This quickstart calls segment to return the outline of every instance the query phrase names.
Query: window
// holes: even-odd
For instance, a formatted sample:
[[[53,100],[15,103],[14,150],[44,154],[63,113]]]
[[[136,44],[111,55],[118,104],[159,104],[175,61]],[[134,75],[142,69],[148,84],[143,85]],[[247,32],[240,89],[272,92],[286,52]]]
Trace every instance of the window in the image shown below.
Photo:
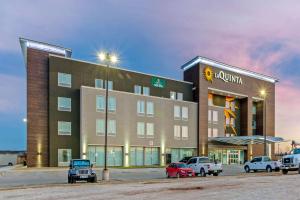
[[[71,74],[62,73],[58,72],[58,86],[64,87],[68,87],[71,88]]]
[[[213,122],[216,123],[218,122],[218,111],[213,111]]]
[[[115,112],[116,110],[116,98],[114,97],[109,97],[108,100],[108,111],[111,112]]]
[[[116,134],[116,120],[108,120],[108,133],[107,131],[108,135],[110,135],[115,136]]]
[[[71,135],[71,122],[59,121],[58,122],[58,135]]]
[[[174,125],[174,138],[178,140],[180,139],[180,126],[178,125]]]
[[[108,81],[108,90],[113,90],[113,81]],[[106,86],[106,81],[104,81],[105,84],[104,85]],[[106,88],[105,86],[104,88]]]
[[[256,106],[253,106],[252,109],[252,114],[255,115],[256,113]]]
[[[178,91],[177,96],[177,100],[178,100],[182,101],[183,99],[183,93],[179,93]]]
[[[144,137],[145,133],[145,126],[144,122],[137,122],[137,135],[140,137]]]
[[[70,113],[71,109],[71,98],[62,97],[58,97],[58,110],[61,111],[69,111]]]
[[[176,100],[176,92],[172,91],[170,91],[170,98]]]
[[[208,110],[208,122],[211,122],[211,110]]]
[[[154,124],[152,123],[147,123],[147,136],[152,137],[154,136]]]
[[[72,158],[72,150],[70,149],[58,149],[58,166],[68,166],[70,161]]]
[[[150,94],[150,88],[148,87],[143,87],[143,95],[145,96],[149,96]]]
[[[209,106],[213,106],[213,98],[208,98],[208,104]]]
[[[208,136],[209,138],[213,136],[212,135],[211,128],[208,128]]]
[[[138,100],[137,103],[137,113],[140,115],[144,115],[145,111],[145,102],[140,100]]]
[[[174,108],[174,119],[180,119],[181,118],[180,107],[180,106],[175,105]]]
[[[104,119],[96,119],[96,135],[100,136],[105,134],[105,123]]]
[[[182,126],[182,139],[186,139],[184,140],[188,139],[188,127],[186,126]]]
[[[193,164],[197,162],[197,158],[191,158],[188,162],[187,164]]]
[[[188,120],[188,107],[182,107],[182,120]]]
[[[101,79],[95,79],[95,88],[104,88],[103,80]]]
[[[96,111],[98,112],[103,111],[101,112],[105,111],[105,100],[104,96],[98,95],[96,97]]]
[[[142,87],[139,85],[135,85],[134,88],[134,93],[137,94],[141,95],[142,93]]]
[[[154,106],[153,102],[149,102],[148,100],[147,104],[147,108],[146,106],[147,110],[147,115],[153,116],[154,114]]]
[[[218,129],[217,128],[213,128],[212,137],[218,137]]]

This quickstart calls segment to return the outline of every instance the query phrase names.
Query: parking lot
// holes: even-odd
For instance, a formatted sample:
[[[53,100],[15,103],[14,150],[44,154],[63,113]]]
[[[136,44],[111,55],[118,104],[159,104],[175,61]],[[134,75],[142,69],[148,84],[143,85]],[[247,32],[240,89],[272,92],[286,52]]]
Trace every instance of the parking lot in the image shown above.
[[[112,180],[105,183],[101,181],[95,184],[89,183],[66,184],[66,177],[64,169],[41,169],[37,170],[29,169],[30,170],[22,169],[10,170],[0,177],[1,188],[0,191],[0,199],[92,199],[120,199],[124,200],[129,199],[187,199],[191,198],[196,199],[283,199],[300,199],[300,180],[299,182],[300,175],[296,172],[292,172],[287,175],[283,175],[279,172],[269,173],[264,172],[247,174],[236,171],[240,167],[235,165],[235,175],[225,173],[221,176],[217,177],[210,176],[206,177],[186,178],[176,178],[166,179],[163,174],[164,170],[160,168],[144,169],[111,169]],[[15,183],[21,180],[24,184],[25,179],[29,182],[23,185],[16,185]],[[28,183],[33,180],[37,184]],[[28,177],[35,175],[31,179]],[[13,181],[10,179],[18,179]]]

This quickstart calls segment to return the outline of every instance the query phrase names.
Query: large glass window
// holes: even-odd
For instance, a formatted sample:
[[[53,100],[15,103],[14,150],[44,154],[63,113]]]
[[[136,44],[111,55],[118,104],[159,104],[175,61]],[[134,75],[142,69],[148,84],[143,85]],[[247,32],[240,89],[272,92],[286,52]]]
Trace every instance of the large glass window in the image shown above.
[[[154,106],[153,102],[149,102],[148,100],[147,104],[147,108],[146,106],[147,110],[147,115],[153,116],[154,114]]]
[[[188,120],[188,107],[182,107],[182,120]]]
[[[122,166],[123,164],[123,152],[122,147],[108,147],[107,150],[107,165],[110,166]],[[88,159],[92,162],[97,166],[104,166],[104,147],[102,146],[96,146],[98,147],[93,146],[89,146],[88,149]]]
[[[111,96],[108,98],[108,110],[111,112],[115,112],[116,110],[116,98]]]
[[[108,81],[108,90],[113,90],[113,81]],[[103,88],[106,88],[106,82],[104,79],[104,85],[105,87]]]
[[[71,111],[71,98],[62,97],[58,97],[58,110],[61,111]]]
[[[72,82],[71,79],[71,74],[63,73],[58,72],[58,86],[71,88],[72,83],[70,82]]]
[[[96,119],[96,135],[97,135],[101,136],[105,134],[105,123],[104,119]]]
[[[95,79],[95,88],[104,88],[103,80],[101,79]]]
[[[145,102],[140,100],[138,100],[137,103],[137,113],[140,115],[144,115],[145,111]]]
[[[97,95],[96,98],[96,109],[98,112],[102,112],[100,111],[104,112],[105,110],[105,100],[104,96],[100,95]]]
[[[159,165],[159,148],[145,148],[145,165]]]
[[[143,95],[148,96],[150,95],[150,88],[148,87],[143,87]]]
[[[174,125],[174,138],[178,140],[179,138],[180,140],[180,126],[178,125]]]
[[[188,139],[188,127],[186,126],[182,126],[182,139],[186,139],[184,140]]]
[[[142,87],[139,85],[135,85],[134,88],[134,93],[137,94],[141,95],[142,93]]]
[[[72,158],[72,150],[70,149],[58,149],[58,166],[68,166],[70,161]]]
[[[147,123],[147,137],[153,137],[154,135],[154,124],[152,123]]]
[[[144,163],[144,151],[143,147],[131,147],[130,150],[130,166],[142,166]]]
[[[145,126],[144,122],[137,122],[137,133],[138,137],[144,137],[145,133]]]
[[[174,108],[174,119],[180,119],[181,117],[180,106],[175,105]]]
[[[116,134],[116,120],[108,120],[108,135],[110,135],[115,136]]]
[[[71,135],[71,122],[59,121],[58,122],[58,135]]]

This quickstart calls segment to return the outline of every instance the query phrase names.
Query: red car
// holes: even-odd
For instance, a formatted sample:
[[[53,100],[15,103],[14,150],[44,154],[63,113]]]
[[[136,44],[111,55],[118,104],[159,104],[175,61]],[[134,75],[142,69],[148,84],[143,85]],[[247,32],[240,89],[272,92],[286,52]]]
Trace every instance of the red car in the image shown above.
[[[166,174],[168,178],[173,177],[191,177],[195,176],[195,173],[193,169],[188,167],[185,163],[179,162],[177,163],[173,163],[169,164],[169,165],[166,169]]]

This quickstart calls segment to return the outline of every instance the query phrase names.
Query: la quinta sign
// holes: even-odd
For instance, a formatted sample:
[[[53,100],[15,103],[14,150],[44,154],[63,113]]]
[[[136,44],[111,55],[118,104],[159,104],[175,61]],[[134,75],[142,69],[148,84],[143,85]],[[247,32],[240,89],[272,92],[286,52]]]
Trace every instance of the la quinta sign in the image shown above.
[[[242,78],[240,76],[234,75],[228,73],[223,71],[223,70],[217,72],[213,72],[212,68],[210,67],[205,67],[203,71],[204,77],[206,80],[212,83],[214,78],[223,80],[223,81],[227,83],[229,82],[238,84],[242,85]]]

